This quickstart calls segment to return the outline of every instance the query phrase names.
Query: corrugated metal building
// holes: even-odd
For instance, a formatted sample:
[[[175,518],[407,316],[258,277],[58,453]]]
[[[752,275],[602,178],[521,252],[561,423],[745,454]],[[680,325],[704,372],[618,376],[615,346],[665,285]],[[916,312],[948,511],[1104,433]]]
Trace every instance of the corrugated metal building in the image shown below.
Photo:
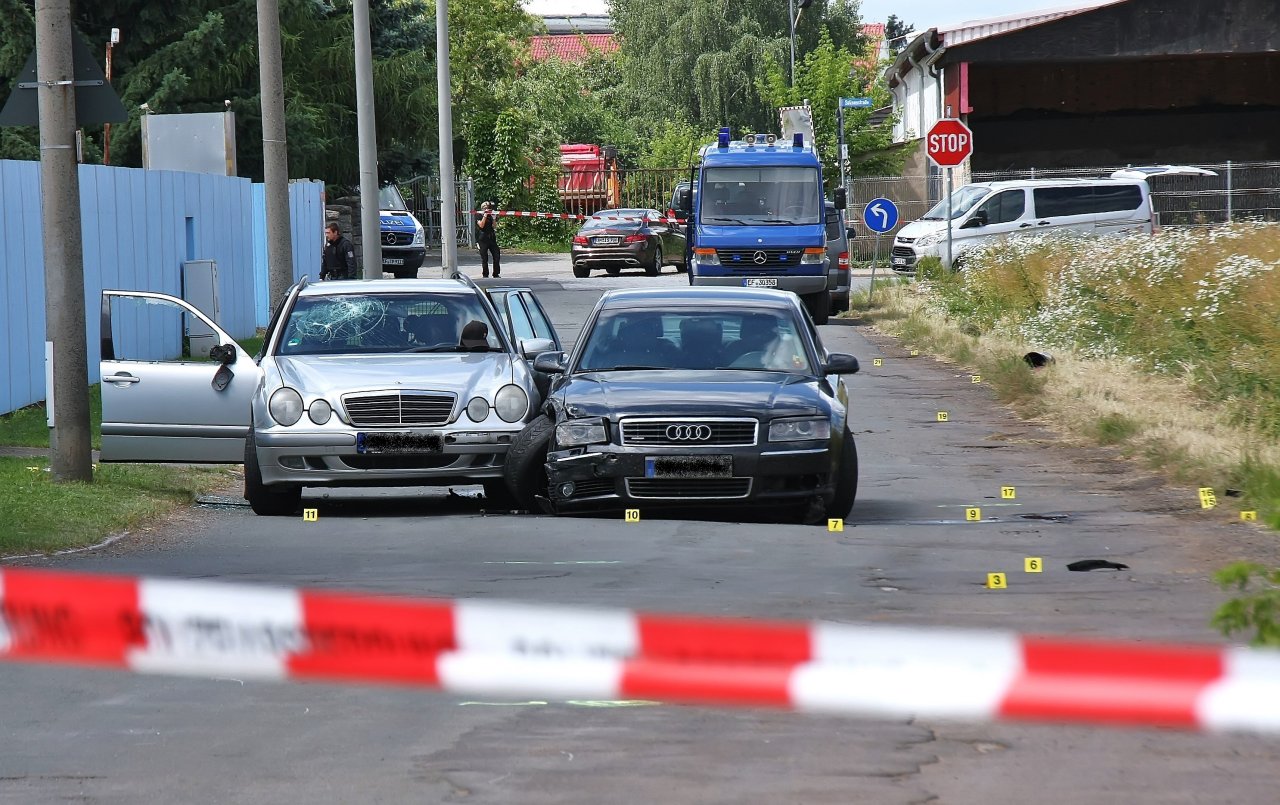
[[[899,143],[917,139],[941,117],[962,117],[975,132],[975,152],[970,165],[976,171],[1092,165],[1280,159],[1280,2],[1273,0],[1094,0],[1026,15],[978,20],[947,28],[926,30],[909,43],[887,73],[899,117],[894,136]],[[925,174],[924,153],[918,153],[904,173]]]

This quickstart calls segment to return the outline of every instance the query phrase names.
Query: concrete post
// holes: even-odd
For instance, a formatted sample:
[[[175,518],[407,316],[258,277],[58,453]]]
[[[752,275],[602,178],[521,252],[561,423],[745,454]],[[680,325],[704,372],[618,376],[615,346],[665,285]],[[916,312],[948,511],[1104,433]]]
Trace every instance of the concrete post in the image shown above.
[[[441,203],[442,275],[448,277],[458,269],[457,252],[457,195],[455,185],[452,139],[451,84],[449,57],[448,20],[448,0],[436,0],[437,34],[437,71],[439,122],[438,126]]]
[[[353,7],[358,147],[361,204],[360,209],[361,230],[364,235],[361,250],[363,261],[363,278],[368,279],[382,279],[380,224],[378,196],[379,185],[376,138],[376,121],[373,78],[369,0],[355,0]]]
[[[260,67],[260,88],[263,140],[264,179],[270,310],[274,310],[293,282],[293,273],[289,194],[289,182],[282,70],[282,52],[278,5],[278,0],[257,0],[258,44]],[[314,233],[318,239],[323,233]]]
[[[45,369],[51,383],[46,390],[51,446],[51,472],[54,482],[93,481],[90,428],[81,217],[76,146],[76,117],[70,0],[38,0],[35,7],[43,244],[46,303],[46,355],[53,365]]]

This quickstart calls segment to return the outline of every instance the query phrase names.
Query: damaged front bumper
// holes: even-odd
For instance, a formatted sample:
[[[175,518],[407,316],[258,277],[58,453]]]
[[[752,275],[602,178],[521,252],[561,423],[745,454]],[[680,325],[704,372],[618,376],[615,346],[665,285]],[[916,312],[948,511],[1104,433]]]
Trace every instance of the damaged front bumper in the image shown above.
[[[827,503],[833,496],[832,459],[828,443],[779,444],[766,448],[710,448],[693,455],[689,450],[623,447],[604,444],[547,453],[548,502],[553,510],[560,512],[652,505],[664,507],[699,507],[711,505],[775,505],[819,500]]]

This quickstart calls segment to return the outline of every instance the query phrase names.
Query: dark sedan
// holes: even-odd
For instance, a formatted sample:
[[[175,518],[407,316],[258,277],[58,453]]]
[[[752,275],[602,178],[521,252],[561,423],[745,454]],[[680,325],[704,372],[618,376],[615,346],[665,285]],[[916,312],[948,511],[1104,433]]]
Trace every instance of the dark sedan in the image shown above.
[[[628,507],[704,507],[710,504],[767,506],[801,521],[845,516],[853,505],[857,482],[857,454],[848,421],[847,389],[838,376],[858,371],[854,356],[826,352],[796,295],[772,289],[708,288],[608,291],[589,317],[572,355],[545,352],[534,361],[540,370],[556,374],[543,410],[513,442],[504,471],[509,488],[523,504],[560,512]]]
[[[574,276],[580,278],[589,277],[593,268],[601,268],[614,277],[625,267],[641,267],[650,276],[659,275],[663,265],[673,265],[683,271],[685,256],[684,237],[678,226],[669,223],[656,209],[605,209],[588,218],[573,239],[571,254]]]

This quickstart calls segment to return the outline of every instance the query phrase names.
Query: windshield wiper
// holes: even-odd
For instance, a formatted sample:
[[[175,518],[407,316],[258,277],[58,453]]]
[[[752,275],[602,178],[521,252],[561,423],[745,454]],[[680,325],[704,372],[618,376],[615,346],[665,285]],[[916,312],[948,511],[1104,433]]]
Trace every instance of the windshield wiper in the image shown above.
[[[703,223],[727,223],[739,225],[749,225],[747,221],[735,218],[711,217],[713,218],[703,218]]]
[[[479,348],[463,347],[456,345],[438,345],[434,346],[426,346],[414,347],[401,351],[411,353],[464,353],[487,352],[501,352],[506,351],[499,347],[489,347]]]
[[[619,365],[617,366],[588,370],[600,372],[605,371],[625,371],[648,370],[657,370],[659,371],[668,369],[670,367],[664,367],[648,365]]]

